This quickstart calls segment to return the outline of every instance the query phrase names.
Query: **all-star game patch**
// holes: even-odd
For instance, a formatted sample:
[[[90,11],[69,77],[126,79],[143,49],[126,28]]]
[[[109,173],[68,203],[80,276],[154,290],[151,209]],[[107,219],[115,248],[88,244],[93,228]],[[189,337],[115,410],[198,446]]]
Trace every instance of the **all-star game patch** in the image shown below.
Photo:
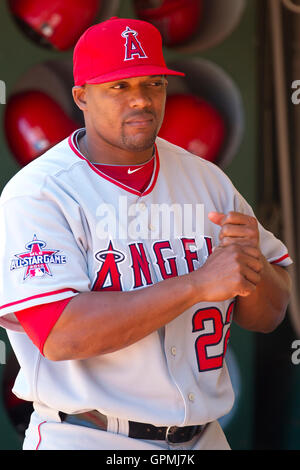
[[[65,255],[59,254],[60,250],[46,249],[46,241],[38,240],[36,235],[34,235],[32,240],[25,245],[26,252],[14,255],[15,256],[10,263],[10,271],[13,271],[17,269],[25,268],[23,280],[30,278],[38,277],[40,278],[46,275],[52,276],[52,274],[49,265],[53,264],[57,265],[66,264],[67,260]]]

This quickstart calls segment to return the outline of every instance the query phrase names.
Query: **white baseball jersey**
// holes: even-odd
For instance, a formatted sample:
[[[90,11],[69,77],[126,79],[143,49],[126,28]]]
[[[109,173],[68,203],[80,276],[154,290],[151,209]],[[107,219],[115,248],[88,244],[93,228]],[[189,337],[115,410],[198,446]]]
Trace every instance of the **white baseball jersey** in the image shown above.
[[[224,359],[234,307],[234,300],[196,304],[166,325],[132,345],[115,352],[87,359],[52,362],[43,357],[21,328],[14,315],[17,310],[74,296],[81,292],[115,290],[127,291],[145,288],[170,277],[183,275],[202,266],[218,241],[220,227],[210,222],[207,216],[209,211],[239,211],[253,216],[252,210],[227,177],[217,166],[157,137],[154,172],[148,187],[142,194],[103,174],[79,152],[76,142],[79,130],[18,172],[5,187],[0,200],[0,277],[1,325],[8,329],[9,338],[21,367],[13,389],[17,396],[34,402],[45,408],[73,413],[96,409],[109,417],[148,423],[160,426],[201,424],[213,421],[227,413],[233,405],[234,395]],[[285,267],[292,262],[283,243],[259,224],[261,250],[269,261]]]

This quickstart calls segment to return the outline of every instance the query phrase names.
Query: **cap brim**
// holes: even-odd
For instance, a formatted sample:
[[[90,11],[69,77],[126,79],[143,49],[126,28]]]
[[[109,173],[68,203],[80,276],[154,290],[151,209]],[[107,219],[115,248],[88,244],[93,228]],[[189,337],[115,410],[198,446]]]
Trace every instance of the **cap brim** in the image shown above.
[[[156,75],[170,75],[185,76],[185,73],[173,70],[166,67],[153,66],[145,65],[146,66],[139,65],[141,66],[130,67],[121,69],[107,74],[103,74],[97,77],[88,80],[84,83],[91,84],[98,84],[121,80],[127,78]]]

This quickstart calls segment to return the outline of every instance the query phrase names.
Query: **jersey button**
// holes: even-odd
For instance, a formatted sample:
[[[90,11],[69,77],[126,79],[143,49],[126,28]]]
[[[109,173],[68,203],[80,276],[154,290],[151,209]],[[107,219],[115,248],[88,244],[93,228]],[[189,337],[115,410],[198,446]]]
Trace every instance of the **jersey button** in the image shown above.
[[[174,345],[171,349],[171,354],[174,356],[176,356],[177,351],[175,346]]]
[[[138,205],[138,209],[142,211],[145,211],[147,206],[146,205],[145,203],[139,203]]]
[[[195,395],[193,393],[189,393],[188,397],[189,401],[194,402],[195,398]]]

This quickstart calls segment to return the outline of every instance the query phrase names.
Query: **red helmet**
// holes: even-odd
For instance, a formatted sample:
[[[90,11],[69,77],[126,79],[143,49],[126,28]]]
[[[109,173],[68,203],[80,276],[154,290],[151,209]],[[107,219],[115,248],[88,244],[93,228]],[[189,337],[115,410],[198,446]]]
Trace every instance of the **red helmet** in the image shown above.
[[[10,97],[7,103],[4,119],[5,131],[8,144],[17,161],[23,166],[36,158],[69,135],[76,129],[80,127],[77,123],[70,119],[58,104],[49,96],[42,91],[21,91]]]
[[[100,0],[9,0],[10,8],[14,16],[20,21],[58,50],[66,50],[74,46],[81,35],[92,23],[100,7]]]
[[[149,22],[158,28],[162,36],[165,45],[170,46],[181,44],[190,38],[196,32],[202,13],[202,0],[134,0],[136,12],[137,16],[141,19]]]
[[[223,119],[219,112],[210,104],[202,98],[189,94],[175,94],[167,97],[165,115],[162,126],[158,135],[174,144],[179,146],[207,160],[215,162],[217,161],[225,136],[225,124]]]

